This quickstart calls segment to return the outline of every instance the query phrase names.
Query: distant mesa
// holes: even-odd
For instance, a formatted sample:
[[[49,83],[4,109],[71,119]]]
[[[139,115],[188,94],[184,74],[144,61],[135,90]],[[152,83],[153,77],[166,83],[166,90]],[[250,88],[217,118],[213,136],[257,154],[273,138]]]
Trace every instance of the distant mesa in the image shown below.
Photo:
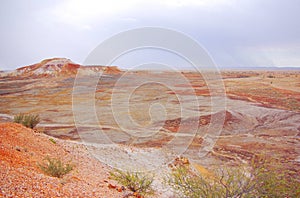
[[[74,63],[70,60],[65,58],[54,58],[52,59],[46,59],[42,61],[39,63],[32,65],[19,68],[16,71],[17,74],[25,76],[55,76],[72,74],[76,74],[78,69],[79,67],[80,69],[80,65]]]
[[[27,66],[22,67],[10,72],[8,72],[2,73],[2,76],[10,76],[33,77],[48,77],[71,76],[75,76],[77,73],[79,68],[80,68],[83,74],[91,74],[97,72],[103,72],[106,74],[117,74],[121,73],[121,71],[118,67],[114,66],[83,66],[79,64],[77,64],[66,58],[53,58],[49,59],[45,59],[39,63]]]

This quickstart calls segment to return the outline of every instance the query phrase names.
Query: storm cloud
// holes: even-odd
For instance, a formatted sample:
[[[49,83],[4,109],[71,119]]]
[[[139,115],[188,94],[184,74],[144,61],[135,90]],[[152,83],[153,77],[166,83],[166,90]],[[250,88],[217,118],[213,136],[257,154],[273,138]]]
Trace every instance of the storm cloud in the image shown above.
[[[191,37],[201,44],[211,55],[219,67],[280,66],[287,66],[300,67],[300,26],[298,21],[300,17],[300,2],[296,0],[283,1],[279,0],[245,0],[241,1],[233,0],[187,0],[183,1],[169,0],[163,1],[159,0],[145,1],[131,0],[127,1],[115,0],[110,1],[76,0],[48,1],[29,0],[25,1],[9,0],[3,0],[0,7],[0,22],[1,26],[0,37],[1,42],[0,51],[0,70],[6,70],[38,62],[43,59],[54,57],[66,57],[78,63],[82,63],[88,54],[104,40],[117,33],[134,28],[151,26],[169,28],[183,33]]]

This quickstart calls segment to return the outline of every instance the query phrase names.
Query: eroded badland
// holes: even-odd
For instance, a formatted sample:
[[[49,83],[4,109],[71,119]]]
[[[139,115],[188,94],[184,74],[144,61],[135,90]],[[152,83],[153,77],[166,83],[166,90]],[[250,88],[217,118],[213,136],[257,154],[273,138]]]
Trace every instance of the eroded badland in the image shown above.
[[[1,73],[0,82],[0,116],[1,122],[12,122],[13,116],[19,113],[40,114],[41,122],[37,125],[36,130],[59,139],[95,144],[103,144],[103,135],[110,140],[112,144],[135,150],[146,149],[172,151],[176,154],[162,156],[163,160],[155,159],[150,159],[151,155],[144,155],[140,153],[128,155],[128,151],[115,153],[108,149],[100,150],[109,162],[118,159],[129,160],[127,165],[130,166],[131,160],[141,160],[140,166],[155,167],[159,164],[166,162],[178,154],[188,158],[195,163],[200,164],[208,169],[215,165],[240,163],[251,160],[254,155],[262,154],[274,158],[296,174],[300,174],[300,71],[221,71],[221,78],[224,92],[213,93],[204,77],[205,73],[190,71],[175,72],[167,71],[122,71],[115,67],[85,67],[75,64],[64,59],[47,60],[35,65],[22,68],[8,74]],[[209,137],[215,125],[221,125],[220,133],[210,138],[215,142],[209,151],[206,147],[209,142],[205,138]],[[6,137],[4,131],[1,135],[1,142],[17,146],[18,142],[4,140]],[[2,147],[1,161],[7,162],[11,159],[3,154],[6,149]],[[99,72],[101,76],[97,81],[93,81]],[[25,136],[17,141],[27,141]],[[204,150],[205,156],[198,155]],[[6,163],[5,167],[14,165]],[[139,169],[139,162],[135,164]]]

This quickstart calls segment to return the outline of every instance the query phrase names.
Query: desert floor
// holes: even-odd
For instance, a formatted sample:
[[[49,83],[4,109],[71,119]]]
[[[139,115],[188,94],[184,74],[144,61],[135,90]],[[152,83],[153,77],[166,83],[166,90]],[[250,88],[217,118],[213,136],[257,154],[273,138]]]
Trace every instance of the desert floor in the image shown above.
[[[0,122],[0,137],[1,169],[0,194],[16,196],[26,192],[33,196],[72,196],[121,197],[120,193],[107,187],[109,169],[114,168],[128,169],[136,171],[163,171],[176,156],[185,156],[194,164],[200,165],[211,171],[215,166],[247,163],[254,155],[261,154],[274,158],[296,174],[300,175],[300,71],[222,71],[220,76],[208,71],[199,73],[187,71],[183,72],[153,71],[133,71],[116,74],[105,74],[100,77],[95,75],[66,76],[41,78],[9,77],[0,77]],[[48,155],[76,162],[76,169],[63,180],[46,176],[35,165]],[[8,123],[13,121],[13,116],[19,113],[39,114],[41,120],[34,132],[19,125]],[[52,137],[56,139],[56,145],[48,139]]]

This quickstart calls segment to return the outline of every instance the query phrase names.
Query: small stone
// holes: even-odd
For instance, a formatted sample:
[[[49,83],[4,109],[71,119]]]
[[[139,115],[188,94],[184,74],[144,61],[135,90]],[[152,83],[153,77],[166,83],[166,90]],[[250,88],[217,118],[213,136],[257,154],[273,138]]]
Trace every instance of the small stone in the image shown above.
[[[17,145],[15,149],[20,152],[21,152],[21,148],[18,146]]]
[[[118,186],[117,189],[118,192],[121,192],[125,190],[125,187],[123,186]]]
[[[117,188],[115,187],[117,186],[110,183],[108,184],[108,188],[113,189]]]

